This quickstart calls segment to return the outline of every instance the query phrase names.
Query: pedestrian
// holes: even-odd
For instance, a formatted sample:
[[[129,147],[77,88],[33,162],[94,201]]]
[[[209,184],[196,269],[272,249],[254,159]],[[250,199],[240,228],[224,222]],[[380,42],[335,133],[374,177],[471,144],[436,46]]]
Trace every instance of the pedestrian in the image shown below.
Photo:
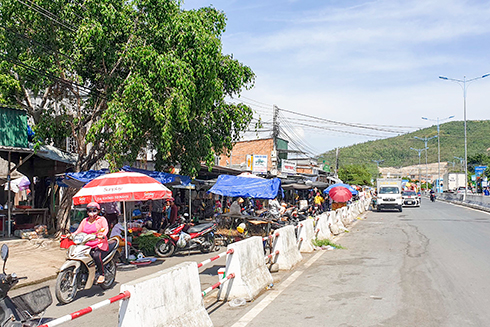
[[[485,196],[489,196],[490,194],[490,187],[486,187],[483,191],[483,193]]]
[[[241,215],[241,206],[244,202],[243,198],[240,197],[237,199],[231,204],[230,209],[230,214],[233,215]]]
[[[108,203],[104,203],[100,204],[101,210],[104,214],[103,214],[106,219],[108,223],[109,229],[111,229],[117,224],[118,220],[118,216],[121,214],[118,203],[114,202],[106,202]]]
[[[156,200],[152,200],[150,203],[150,210],[152,221],[152,229],[157,231],[158,232],[159,231],[161,227],[163,214],[164,204],[162,199],[158,199]]]
[[[172,225],[178,220],[178,207],[175,205],[174,198],[170,198],[166,200],[169,207],[169,224]]]

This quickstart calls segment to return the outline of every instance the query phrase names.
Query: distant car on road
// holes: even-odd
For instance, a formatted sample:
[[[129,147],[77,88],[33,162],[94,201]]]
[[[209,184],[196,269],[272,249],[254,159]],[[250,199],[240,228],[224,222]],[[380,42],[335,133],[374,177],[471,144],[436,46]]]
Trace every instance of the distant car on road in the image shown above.
[[[459,194],[463,194],[465,191],[465,187],[460,187],[457,189],[457,193]],[[467,192],[467,194],[471,194],[473,193],[471,189],[468,189]]]
[[[403,206],[409,206],[420,207],[420,199],[418,195],[415,191],[414,191],[407,190],[402,192]]]

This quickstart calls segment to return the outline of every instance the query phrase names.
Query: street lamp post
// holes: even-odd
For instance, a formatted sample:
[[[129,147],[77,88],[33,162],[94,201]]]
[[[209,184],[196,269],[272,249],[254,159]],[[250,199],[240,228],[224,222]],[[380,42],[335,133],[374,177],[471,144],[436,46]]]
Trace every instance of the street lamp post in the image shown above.
[[[447,117],[448,118],[439,119],[439,117],[438,116],[436,120],[432,119],[430,119],[426,117],[421,117],[422,119],[430,121],[436,121],[437,125],[437,129],[438,147],[438,176],[437,180],[438,186],[437,184],[436,192],[441,193],[443,192],[440,189],[440,135],[440,131],[439,127],[441,122],[454,118],[454,115],[451,116]]]
[[[434,138],[439,137],[437,136],[421,138],[416,136],[413,138],[424,141],[425,145],[426,159],[426,185],[427,187],[428,171],[428,158],[427,153],[428,147],[427,145],[429,140],[433,139]]]
[[[463,201],[465,201],[467,196],[468,181],[467,178],[468,173],[467,164],[467,132],[466,109],[466,102],[467,84],[477,80],[490,76],[490,74],[487,74],[467,80],[465,75],[463,78],[463,80],[450,78],[443,76],[439,76],[440,79],[456,82],[461,87],[463,91],[464,103],[464,157],[465,179],[465,186],[463,198]]]
[[[463,169],[463,165],[464,159],[465,158],[459,157],[454,156],[454,158],[460,160],[461,169]]]
[[[420,161],[421,153],[425,150],[427,149],[417,149],[410,147],[410,149],[418,152],[419,162],[418,166],[419,176],[419,191],[421,191],[421,176]]]

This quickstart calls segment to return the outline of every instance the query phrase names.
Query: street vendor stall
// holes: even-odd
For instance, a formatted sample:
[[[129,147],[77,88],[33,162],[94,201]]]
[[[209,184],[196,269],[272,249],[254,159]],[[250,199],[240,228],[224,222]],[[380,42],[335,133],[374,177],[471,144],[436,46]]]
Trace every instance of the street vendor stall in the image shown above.
[[[226,175],[220,175],[215,183],[208,192],[209,193],[217,194],[222,196],[261,199],[275,199],[281,190],[281,180],[278,178],[269,179],[250,177],[246,177]],[[262,230],[262,225],[269,225],[269,222],[258,219],[253,216],[224,214],[220,217],[225,217],[233,221],[230,227],[235,227],[238,223],[246,221],[249,226],[254,226]]]
[[[124,225],[125,239],[127,240],[127,225],[125,203],[128,201],[143,201],[170,198],[172,195],[171,191],[158,181],[144,174],[133,172],[118,172],[100,176],[87,184],[73,197],[74,205],[87,204],[93,201],[98,203],[117,202],[123,202],[124,214]],[[126,259],[128,256],[127,241],[125,249]]]

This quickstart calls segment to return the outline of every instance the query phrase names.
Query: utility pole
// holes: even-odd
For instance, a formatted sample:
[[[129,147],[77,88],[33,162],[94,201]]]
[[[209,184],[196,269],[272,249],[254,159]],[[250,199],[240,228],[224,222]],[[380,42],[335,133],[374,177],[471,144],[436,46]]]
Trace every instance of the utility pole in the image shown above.
[[[428,171],[428,157],[427,153],[428,147],[427,145],[428,141],[439,136],[436,136],[438,135],[431,137],[427,137],[421,138],[416,136],[413,138],[424,141],[425,145],[426,159],[426,185],[427,187]]]
[[[271,155],[271,164],[272,162],[271,172],[277,172],[274,174],[277,174],[278,166],[277,139],[279,135],[279,120],[278,122],[279,108],[275,105],[273,105],[273,129],[272,133],[273,143],[273,149]]]
[[[418,152],[419,162],[418,166],[419,178],[419,191],[421,191],[421,175],[420,160],[421,154],[425,149],[426,151],[426,148],[422,149],[417,149],[410,147],[410,149]]]
[[[463,170],[463,166],[464,158],[460,157],[453,156],[455,157],[453,158],[460,160],[461,168],[461,170]],[[454,165],[453,166],[454,168]]]
[[[336,162],[335,177],[338,178],[339,161],[339,149],[337,146],[336,151]]]

